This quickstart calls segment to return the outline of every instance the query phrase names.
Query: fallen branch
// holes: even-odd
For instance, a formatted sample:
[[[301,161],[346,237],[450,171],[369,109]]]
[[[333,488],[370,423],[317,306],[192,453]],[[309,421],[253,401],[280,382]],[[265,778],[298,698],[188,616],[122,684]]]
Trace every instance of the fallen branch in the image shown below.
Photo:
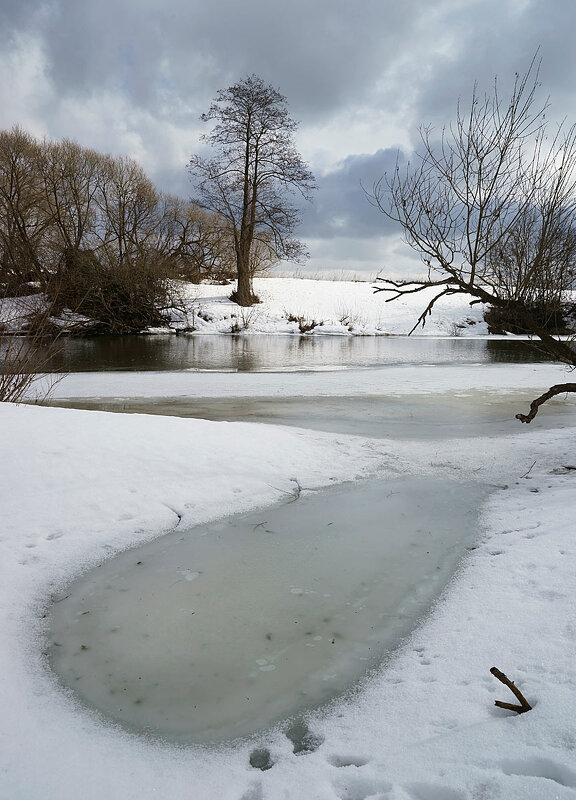
[[[531,710],[532,708],[518,688],[516,686],[505,674],[495,667],[491,667],[490,671],[496,678],[509,688],[519,701],[519,705],[499,701],[495,701],[495,706],[509,710],[514,711],[519,714],[524,713]]]
[[[514,417],[524,423],[530,423],[537,413],[540,406],[541,405],[551,398],[559,394],[565,393],[576,392],[576,383],[566,383],[555,385],[530,403],[530,413],[526,415],[518,413]]]

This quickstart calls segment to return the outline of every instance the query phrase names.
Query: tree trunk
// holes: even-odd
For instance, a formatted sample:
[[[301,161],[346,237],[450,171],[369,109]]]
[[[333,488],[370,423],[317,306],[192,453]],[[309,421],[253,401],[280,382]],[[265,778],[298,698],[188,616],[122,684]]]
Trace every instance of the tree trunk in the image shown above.
[[[240,305],[246,307],[258,302],[258,297],[253,293],[252,282],[250,272],[250,253],[249,248],[242,248],[237,255],[237,288],[230,298]]]

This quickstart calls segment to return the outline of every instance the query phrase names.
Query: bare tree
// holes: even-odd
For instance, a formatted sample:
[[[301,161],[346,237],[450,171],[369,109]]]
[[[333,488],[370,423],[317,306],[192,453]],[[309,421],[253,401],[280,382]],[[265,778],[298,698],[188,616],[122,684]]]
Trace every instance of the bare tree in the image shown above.
[[[195,155],[190,162],[190,172],[195,181],[199,204],[223,218],[232,231],[237,273],[237,290],[233,297],[240,305],[249,306],[257,300],[252,290],[251,267],[255,245],[260,242],[262,247],[271,249],[277,258],[297,260],[305,254],[300,242],[291,237],[300,219],[298,209],[289,198],[295,191],[308,201],[315,186],[314,177],[295,148],[292,138],[298,124],[288,115],[285,98],[275,89],[253,74],[225,90],[220,90],[207,113],[202,116],[202,121],[215,123],[214,130],[203,138],[217,153],[208,159]]]
[[[51,247],[53,254],[53,269],[59,269],[63,260],[69,260],[82,251],[98,245],[93,238],[97,217],[96,196],[99,189],[99,179],[103,158],[96,152],[82,147],[75,142],[68,140],[60,142],[44,141],[39,149],[37,170],[42,182],[43,201],[49,213],[51,222]]]
[[[101,158],[102,163],[99,176],[99,188],[97,199],[102,220],[101,249],[100,258],[110,265],[121,265],[134,262],[150,249],[154,248],[159,227],[158,207],[160,196],[143,170],[133,159],[123,156],[116,157],[106,156]]]
[[[521,331],[537,336],[544,351],[554,359],[575,367],[576,354],[569,342],[559,340],[550,330],[541,312],[562,303],[565,291],[573,285],[576,261],[576,128],[561,126],[550,136],[545,113],[549,103],[537,104],[538,65],[534,59],[524,75],[516,77],[509,100],[502,100],[496,80],[491,93],[481,95],[475,86],[468,110],[458,105],[455,121],[435,139],[431,128],[421,128],[421,148],[414,163],[397,169],[375,183],[369,198],[386,216],[402,225],[405,240],[420,256],[428,271],[425,280],[392,280],[381,277],[375,291],[392,291],[386,302],[428,290],[433,292],[411,332],[424,323],[440,298],[461,293],[502,312]],[[553,386],[542,398],[576,390],[574,383]],[[519,420],[530,423],[543,399],[527,415],[517,414]]]
[[[20,285],[29,281],[44,281],[47,275],[45,264],[44,250],[51,221],[50,212],[44,201],[41,182],[37,167],[40,147],[34,138],[17,126],[8,131],[0,131],[0,280],[5,284]]]

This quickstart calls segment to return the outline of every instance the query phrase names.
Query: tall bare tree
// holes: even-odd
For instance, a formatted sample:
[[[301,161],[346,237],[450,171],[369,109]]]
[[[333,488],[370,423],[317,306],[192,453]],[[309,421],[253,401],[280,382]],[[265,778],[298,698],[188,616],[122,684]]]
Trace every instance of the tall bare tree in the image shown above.
[[[50,215],[50,247],[52,254],[50,268],[58,271],[64,264],[81,257],[81,251],[89,250],[98,243],[92,238],[97,219],[96,195],[99,189],[99,175],[103,159],[97,152],[87,149],[70,140],[59,142],[44,141],[39,148],[37,168],[42,183],[43,201]]]
[[[48,271],[45,264],[44,253],[51,221],[51,215],[43,196],[42,182],[37,167],[41,147],[33,137],[17,126],[8,131],[0,131],[0,280],[4,283],[22,284],[28,281],[44,281]]]
[[[576,126],[562,126],[550,135],[545,113],[549,103],[537,103],[538,65],[534,59],[525,74],[517,76],[508,101],[501,98],[496,80],[491,92],[482,96],[475,86],[467,111],[458,105],[455,121],[436,138],[431,127],[421,128],[421,148],[413,162],[376,181],[369,198],[387,217],[401,224],[406,242],[419,254],[428,271],[425,280],[393,280],[381,277],[375,291],[392,291],[386,302],[428,290],[433,292],[412,330],[423,324],[440,298],[461,293],[500,311],[521,330],[539,337],[541,348],[554,359],[575,366],[576,354],[570,342],[562,341],[549,330],[542,312],[562,303],[565,291],[573,285],[576,262]],[[556,385],[532,403],[529,415],[517,414],[519,420],[530,423],[542,402],[559,393],[576,391],[576,382]]]
[[[233,297],[240,305],[249,306],[257,300],[253,292],[251,276],[254,249],[257,245],[273,252],[276,258],[297,260],[305,254],[300,242],[291,237],[301,217],[291,196],[296,192],[309,201],[315,185],[314,177],[294,146],[293,137],[298,125],[288,114],[285,98],[274,88],[255,75],[250,75],[229,88],[218,92],[208,112],[202,116],[202,121],[215,123],[212,131],[202,138],[216,151],[211,159],[195,155],[190,162],[190,171],[195,183],[199,204],[221,216],[229,224],[233,237],[237,276],[237,290]]]

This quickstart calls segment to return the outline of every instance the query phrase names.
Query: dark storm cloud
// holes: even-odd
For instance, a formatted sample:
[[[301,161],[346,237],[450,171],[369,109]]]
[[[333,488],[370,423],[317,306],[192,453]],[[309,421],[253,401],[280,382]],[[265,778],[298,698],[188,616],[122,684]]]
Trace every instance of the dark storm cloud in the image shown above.
[[[85,0],[54,0],[46,5],[42,28],[51,76],[59,93],[92,93],[101,88],[124,90],[140,104],[160,112],[171,94],[194,106],[203,106],[216,89],[253,71],[280,88],[289,99],[295,114],[309,117],[322,115],[351,101],[360,102],[378,74],[383,61],[395,56],[403,46],[399,32],[407,33],[426,5],[426,0],[406,0],[402,4],[368,0],[355,5],[346,0],[293,0],[290,4],[264,0],[216,0],[167,0],[163,3],[141,0],[102,0],[96,3]],[[20,25],[25,23],[18,3],[10,2],[6,15]]]
[[[335,170],[318,179],[318,191],[312,206],[304,209],[302,232],[303,237],[333,239],[353,236],[364,239],[382,236],[389,232],[398,231],[397,227],[378,210],[370,200],[370,195],[376,182],[386,174],[394,170],[398,156],[398,150],[380,150],[372,155],[356,155],[347,157]]]

